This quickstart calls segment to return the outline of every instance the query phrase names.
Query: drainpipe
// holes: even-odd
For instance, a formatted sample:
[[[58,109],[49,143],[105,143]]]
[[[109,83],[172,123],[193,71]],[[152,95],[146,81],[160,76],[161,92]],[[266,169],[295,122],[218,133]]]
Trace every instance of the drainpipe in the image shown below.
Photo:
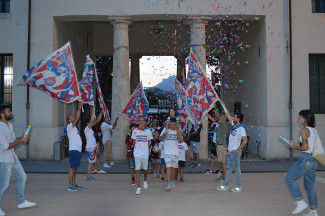
[[[27,50],[27,70],[29,70],[30,66],[30,47],[31,29],[31,0],[29,0],[28,9],[28,33]],[[27,87],[27,94],[26,111],[26,128],[29,124],[29,122],[30,114],[29,116],[30,106],[30,89],[28,84]],[[29,153],[29,140],[26,144],[26,159],[28,162],[30,158]]]
[[[290,81],[289,88],[289,113],[290,131],[290,140],[294,139],[293,138],[293,132],[292,115],[292,77],[293,73],[292,72],[292,15],[291,17],[292,11],[291,13],[292,2],[293,1],[289,0],[289,54],[289,75],[289,83]],[[293,152],[291,148],[290,149],[290,159],[293,160]]]

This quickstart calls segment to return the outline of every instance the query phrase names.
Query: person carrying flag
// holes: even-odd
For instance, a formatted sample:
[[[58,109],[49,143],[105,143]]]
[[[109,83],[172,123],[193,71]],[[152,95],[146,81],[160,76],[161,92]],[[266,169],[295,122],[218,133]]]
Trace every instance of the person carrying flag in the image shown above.
[[[237,185],[230,192],[242,192],[240,162],[241,151],[243,147],[247,144],[247,140],[246,131],[242,123],[245,116],[241,113],[236,113],[233,119],[227,108],[222,100],[220,100],[220,104],[223,106],[227,119],[233,124],[230,130],[229,139],[228,152],[226,158],[227,165],[226,168],[227,169],[226,176],[224,183],[220,186],[215,189],[222,191],[229,190],[229,182],[234,169],[236,173],[236,181]]]

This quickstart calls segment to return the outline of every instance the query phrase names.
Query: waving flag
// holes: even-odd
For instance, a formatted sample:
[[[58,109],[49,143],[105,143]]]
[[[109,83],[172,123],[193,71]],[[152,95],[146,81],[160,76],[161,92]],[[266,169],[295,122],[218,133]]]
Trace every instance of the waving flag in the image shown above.
[[[147,116],[149,111],[149,104],[142,86],[142,82],[140,82],[130,98],[122,112],[129,120],[130,123],[134,123],[136,122],[138,117],[141,116]]]
[[[70,103],[80,98],[77,78],[73,60],[70,43],[69,42],[50,55],[39,62],[26,72],[18,83],[22,84],[24,83],[40,90],[46,93],[52,97],[58,100],[66,103]]]
[[[188,75],[186,83],[187,100],[188,114],[189,114],[188,119],[190,121],[194,124],[194,130],[198,129],[200,123],[203,116],[207,114],[214,106],[214,104],[219,98],[212,85],[208,79],[205,75],[201,66],[193,52],[193,50],[191,50],[189,58],[189,66]]]
[[[84,66],[84,70],[82,79],[79,83],[80,90],[81,96],[81,102],[82,100],[84,104],[94,105],[93,86],[93,79],[94,67],[94,63],[88,54],[86,57],[86,62]]]
[[[99,101],[100,106],[103,110],[104,112],[104,116],[106,120],[107,123],[111,123],[110,122],[109,112],[103,98],[103,95],[101,90],[99,81],[97,72],[95,66],[94,67],[94,71],[96,80],[97,88],[97,93]]]
[[[175,81],[175,86],[177,98],[177,111],[179,115],[179,119],[181,128],[184,134],[187,134],[187,117],[188,113],[186,101],[187,101],[187,95],[186,91],[182,85],[182,83],[181,85],[177,79]]]

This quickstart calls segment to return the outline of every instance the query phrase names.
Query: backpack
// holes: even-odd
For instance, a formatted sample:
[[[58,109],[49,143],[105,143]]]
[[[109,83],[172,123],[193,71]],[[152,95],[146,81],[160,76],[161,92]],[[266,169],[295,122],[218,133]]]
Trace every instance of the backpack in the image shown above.
[[[324,148],[318,134],[316,130],[315,129],[313,130],[315,134],[315,142],[313,146],[312,157],[316,160],[323,166],[325,166],[325,153]]]

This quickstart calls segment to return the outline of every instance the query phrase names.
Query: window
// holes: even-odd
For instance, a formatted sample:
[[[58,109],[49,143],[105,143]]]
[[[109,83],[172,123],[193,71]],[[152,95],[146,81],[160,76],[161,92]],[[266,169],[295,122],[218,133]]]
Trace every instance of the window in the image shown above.
[[[0,103],[2,103],[10,105],[12,104],[12,94],[13,74],[13,59],[12,55],[0,55]]]
[[[309,79],[310,101],[310,109],[316,114],[325,114],[325,84],[324,86],[325,80],[325,54],[310,54],[309,57]]]
[[[0,13],[10,13],[10,0],[0,0]]]
[[[312,0],[312,12],[315,13],[325,13],[325,0]]]

